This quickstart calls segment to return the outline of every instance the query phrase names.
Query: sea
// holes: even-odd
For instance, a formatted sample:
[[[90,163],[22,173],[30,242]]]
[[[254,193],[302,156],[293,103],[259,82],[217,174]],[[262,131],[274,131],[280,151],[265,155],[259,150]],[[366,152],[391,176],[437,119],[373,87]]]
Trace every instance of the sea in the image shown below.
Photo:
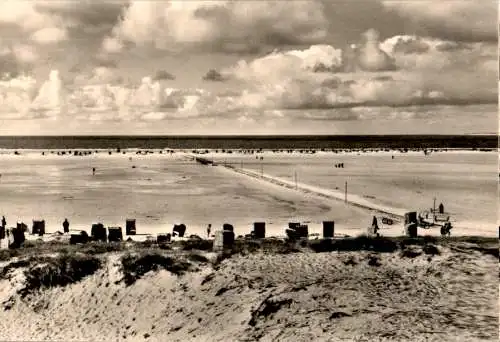
[[[429,148],[452,149],[494,149],[498,147],[499,135],[301,135],[287,136],[283,135],[275,136],[266,135],[238,136],[213,135],[199,136],[174,135],[164,136],[137,136],[112,135],[114,136],[0,136],[0,149],[93,149],[122,148],[157,149],[161,148],[182,149],[350,149],[354,148],[399,149],[414,149]]]

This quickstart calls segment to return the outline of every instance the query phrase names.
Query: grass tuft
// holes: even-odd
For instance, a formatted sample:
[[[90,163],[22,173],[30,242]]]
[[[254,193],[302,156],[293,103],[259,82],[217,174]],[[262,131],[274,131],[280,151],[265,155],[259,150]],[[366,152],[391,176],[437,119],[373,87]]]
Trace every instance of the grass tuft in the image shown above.
[[[181,275],[190,269],[190,263],[184,260],[177,258],[173,258],[169,256],[165,256],[156,252],[147,251],[136,255],[130,254],[126,254],[121,258],[122,268],[125,284],[128,286],[132,285],[149,271],[157,271],[161,269],[164,269],[176,275]]]
[[[101,267],[101,260],[95,257],[87,255],[71,253],[64,253],[56,257],[32,257],[29,261],[29,266],[24,272],[26,279],[26,286],[22,293],[24,295],[42,288],[49,288],[59,286],[64,286],[75,283],[81,280],[85,277],[93,274]]]

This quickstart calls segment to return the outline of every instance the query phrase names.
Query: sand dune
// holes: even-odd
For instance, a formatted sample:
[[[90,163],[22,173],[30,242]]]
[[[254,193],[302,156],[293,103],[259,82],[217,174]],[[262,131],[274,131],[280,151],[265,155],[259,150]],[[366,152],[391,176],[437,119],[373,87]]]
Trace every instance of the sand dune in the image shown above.
[[[498,258],[472,250],[473,243],[457,243],[439,246],[440,255],[425,254],[420,246],[409,246],[392,253],[376,253],[368,251],[315,253],[309,250],[288,254],[261,251],[244,255],[235,255],[215,265],[201,261],[192,262],[193,270],[179,276],[164,270],[148,273],[128,287],[123,281],[119,252],[101,255],[104,265],[96,273],[68,286],[43,289],[21,298],[16,292],[23,286],[22,267],[3,272],[7,262],[1,263],[0,300],[5,309],[0,322],[1,337],[8,340],[123,341],[291,341],[498,341],[498,297],[497,286]],[[209,259],[214,255],[206,254]]]

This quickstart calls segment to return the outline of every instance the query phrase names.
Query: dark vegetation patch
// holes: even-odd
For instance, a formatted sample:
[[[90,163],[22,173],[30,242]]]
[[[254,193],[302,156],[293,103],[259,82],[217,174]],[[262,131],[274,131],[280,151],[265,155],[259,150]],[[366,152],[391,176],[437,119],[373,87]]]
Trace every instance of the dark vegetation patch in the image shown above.
[[[213,246],[213,241],[209,240],[190,239],[192,240],[187,240],[179,242],[181,244],[181,248],[184,250],[201,250],[203,251],[212,250]]]
[[[96,257],[88,255],[72,253],[63,253],[55,257],[42,256],[30,258],[10,263],[0,270],[0,277],[5,278],[10,270],[18,268],[25,268],[24,273],[26,280],[25,287],[19,291],[22,297],[41,289],[61,286],[61,287],[78,282],[87,276],[94,274],[101,267],[101,260]]]
[[[284,254],[297,253],[301,251],[301,243],[307,245],[307,241],[303,240],[299,242],[295,242],[286,240],[274,239],[264,239],[262,240],[236,240],[231,250],[231,254],[240,254],[245,255],[255,253],[261,251],[265,253],[274,254]]]
[[[191,264],[183,259],[167,256],[154,252],[145,252],[134,255],[135,254],[127,254],[121,257],[122,268],[125,283],[128,287],[134,283],[148,272],[151,271],[156,271],[164,269],[176,275],[182,275],[191,268]]]
[[[395,251],[399,248],[397,242],[389,238],[381,237],[374,237],[360,236],[358,237],[332,240],[328,239],[312,240],[309,244],[309,248],[316,252],[348,251],[358,251],[365,250],[377,252],[384,252],[391,253]]]
[[[10,271],[18,268],[22,268],[30,266],[30,260],[18,260],[20,261],[11,262],[5,266],[1,268],[0,269],[0,279],[5,279],[7,278]]]
[[[369,255],[367,259],[368,259],[368,265],[372,266],[377,267],[381,266],[381,262],[379,256],[377,255]]]
[[[19,250],[15,249],[3,249],[1,250],[0,251],[0,261],[7,261],[19,255]]]
[[[404,248],[401,252],[401,257],[406,258],[415,258],[421,255],[422,255],[423,251],[418,248]]]
[[[441,253],[439,249],[436,245],[432,244],[428,244],[423,246],[423,252],[427,255],[440,255]]]
[[[499,257],[499,247],[497,246],[474,246],[470,249],[478,251],[483,254],[488,255],[490,255],[498,259]]]

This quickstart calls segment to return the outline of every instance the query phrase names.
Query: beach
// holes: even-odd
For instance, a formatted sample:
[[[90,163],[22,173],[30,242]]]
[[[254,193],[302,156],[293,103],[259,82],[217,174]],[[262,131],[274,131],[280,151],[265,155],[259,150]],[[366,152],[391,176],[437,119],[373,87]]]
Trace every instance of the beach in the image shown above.
[[[43,340],[90,341],[369,341],[498,341],[498,243],[496,238],[453,238],[438,240],[389,240],[370,246],[345,245],[340,239],[337,252],[283,244],[271,240],[249,249],[256,242],[239,242],[232,255],[222,259],[210,252],[192,250],[160,249],[151,245],[128,244],[107,246],[95,243],[89,247],[52,244],[48,246],[32,245],[19,252],[12,259],[0,262],[0,301],[2,338],[11,341]]]
[[[498,341],[498,260],[496,178],[497,153],[459,150],[424,153],[420,151],[285,151],[145,150],[133,149],[120,151],[103,149],[75,155],[68,150],[24,150],[17,154],[3,150],[0,156],[0,207],[9,227],[23,221],[31,228],[32,219],[45,219],[47,235],[29,235],[22,249],[0,250],[0,301],[3,318],[0,322],[1,336],[9,340],[120,341],[435,341]],[[418,230],[418,238],[402,237],[405,212],[429,209],[434,199],[445,205],[453,226],[451,237],[441,237],[439,227]],[[106,227],[125,226],[125,219],[137,219],[137,236],[123,236],[126,241],[115,243],[94,242],[70,246],[67,234],[61,235],[63,218],[69,218],[71,232],[91,231],[91,224],[101,222]],[[210,223],[214,232],[227,222],[234,226],[235,245],[216,254],[213,239],[201,240],[190,235],[206,238],[206,226]],[[309,226],[309,239],[295,242],[283,239],[289,222],[301,222]],[[156,234],[172,232],[173,224],[185,223],[187,236],[165,245],[154,242]],[[266,240],[244,239],[258,221],[266,222]],[[335,221],[335,239],[323,241],[323,221]],[[378,218],[381,237],[364,237],[374,215]],[[382,223],[382,217],[395,219],[392,225]],[[208,165],[195,161],[201,157]]]
[[[346,181],[348,201],[357,198],[400,215],[407,211],[430,210],[436,197],[436,207],[443,202],[458,235],[495,236],[498,210],[496,185],[497,169],[497,154],[493,152],[475,152],[469,151],[437,152],[426,155],[422,152],[318,152],[313,154],[264,151],[260,153],[248,154],[238,151],[224,153],[212,151],[202,156],[219,164],[215,166],[204,166],[195,162],[190,151],[168,153],[162,150],[153,150],[148,154],[138,154],[138,149],[110,153],[105,150],[85,156],[76,156],[30,150],[18,155],[3,153],[0,157],[0,205],[10,227],[21,221],[30,226],[33,219],[46,219],[46,232],[62,231],[62,222],[66,217],[70,222],[70,229],[90,231],[91,224],[100,222],[107,226],[124,226],[126,218],[137,219],[138,233],[153,234],[170,232],[175,223],[185,223],[189,234],[205,236],[208,223],[216,228],[225,223],[234,224],[236,235],[245,235],[251,231],[254,222],[266,222],[268,235],[283,236],[288,222],[303,222],[309,224],[311,233],[322,233],[322,221],[335,221],[336,231],[343,234],[354,235],[361,233],[371,224],[372,216],[382,214],[343,203]],[[284,187],[259,178],[260,175],[315,189],[336,193],[338,198],[324,198],[314,191],[306,192]],[[391,227],[383,226],[381,234],[401,235],[402,223]],[[253,172],[257,177],[241,174],[226,166]],[[335,163],[343,163],[345,168],[334,168]],[[421,230],[423,234],[433,234],[437,231]]]

